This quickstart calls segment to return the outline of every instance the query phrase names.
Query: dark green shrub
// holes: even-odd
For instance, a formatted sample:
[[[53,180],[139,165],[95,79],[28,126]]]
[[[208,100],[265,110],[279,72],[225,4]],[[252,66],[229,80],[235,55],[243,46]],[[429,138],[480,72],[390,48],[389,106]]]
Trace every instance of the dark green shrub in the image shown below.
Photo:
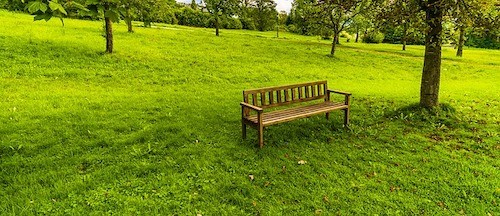
[[[380,32],[383,32],[384,36],[384,40],[383,41],[384,43],[401,44],[402,42],[403,32],[403,28],[401,27],[395,27],[397,28],[389,27],[384,27],[384,29]],[[423,32],[418,30],[409,30],[407,33],[406,39],[406,43],[409,45],[424,45],[425,43],[425,36]]]
[[[223,28],[228,29],[242,29],[242,24],[239,19],[230,17],[225,19],[224,20]]]
[[[500,39],[499,41],[498,36],[496,37],[493,35],[486,35],[482,37],[472,34],[471,35],[467,35],[467,39],[465,43],[466,46],[476,47],[479,48],[496,49],[500,49]]]
[[[242,25],[242,29],[255,30],[256,28],[255,24],[253,20],[249,18],[241,18],[240,21]]]
[[[384,39],[384,34],[380,32],[374,31],[369,31],[363,38],[363,42],[366,43],[381,43]]]

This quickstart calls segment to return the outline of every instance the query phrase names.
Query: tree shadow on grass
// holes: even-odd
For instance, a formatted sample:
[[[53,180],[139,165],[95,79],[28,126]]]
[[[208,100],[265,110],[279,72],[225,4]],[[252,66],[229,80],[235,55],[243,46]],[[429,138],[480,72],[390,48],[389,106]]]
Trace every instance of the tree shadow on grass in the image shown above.
[[[426,108],[417,103],[399,108],[392,112],[387,113],[384,117],[391,120],[403,120],[405,123],[415,127],[423,127],[436,124],[445,126],[449,128],[468,128],[467,124],[463,123],[457,113],[455,108],[448,104],[441,104],[435,107],[431,108]]]

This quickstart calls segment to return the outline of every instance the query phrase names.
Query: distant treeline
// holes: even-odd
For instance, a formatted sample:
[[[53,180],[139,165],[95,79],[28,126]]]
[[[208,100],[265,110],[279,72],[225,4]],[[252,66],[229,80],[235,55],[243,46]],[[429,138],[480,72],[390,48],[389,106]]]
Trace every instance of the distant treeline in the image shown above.
[[[215,24],[214,16],[212,16],[206,8],[194,1],[190,4],[186,4],[178,3],[174,0],[123,0],[124,10],[128,10],[134,21],[143,21],[147,27],[152,23],[157,23],[174,24],[197,27],[214,28]],[[231,29],[244,29],[265,31],[272,30],[276,28],[277,17],[278,13],[275,8],[276,4],[271,0],[245,0],[233,6],[230,15],[220,16],[220,28]],[[28,12],[26,1],[24,3],[20,0],[0,0],[0,7],[8,10]],[[101,15],[92,14],[83,12],[75,8],[75,10],[67,9],[68,13],[67,17],[71,18],[97,20],[102,19]],[[86,0],[73,0],[84,5]],[[59,0],[62,5],[70,0]],[[129,4],[131,8],[124,8]]]
[[[153,23],[175,24],[195,27],[256,30],[264,31],[275,30],[278,26],[281,31],[287,31],[305,35],[318,35],[326,39],[330,39],[335,35],[331,26],[324,24],[329,22],[327,17],[319,14],[316,0],[294,0],[290,13],[276,11],[276,3],[272,0],[213,0],[224,4],[219,8],[225,11],[215,11],[211,8],[204,7],[205,3],[200,4],[193,1],[189,4],[178,3],[174,0],[116,0],[122,9],[121,18],[131,25],[130,20],[143,21],[145,26],[149,26]],[[400,0],[396,1],[389,1],[394,7],[381,5],[376,9],[360,14],[347,23],[339,37],[346,37],[350,41],[373,43],[416,44],[421,45],[425,44],[425,14],[417,10],[413,10],[407,6],[403,7],[396,2],[411,2],[408,0]],[[459,43],[459,37],[463,35],[465,45],[483,48],[500,49],[500,30],[498,14],[498,9],[493,8],[489,14],[478,10],[478,13],[484,13],[484,18],[473,18],[467,17],[468,22],[462,22],[454,16],[449,16],[444,20],[443,43],[455,45]],[[0,0],[0,7],[8,10],[28,12],[28,3],[36,0],[25,0],[23,4],[22,0]],[[73,18],[97,20],[102,19],[102,15],[87,13],[76,8],[67,7],[68,17]],[[58,0],[62,4],[67,4],[73,1],[85,5],[85,0]]]
[[[388,0],[386,1],[379,1],[371,9],[359,14],[351,20],[345,21],[345,27],[340,35],[356,41],[361,40],[368,43],[375,43],[416,44],[421,45],[425,44],[425,33],[427,26],[425,22],[425,13],[415,4],[416,0]],[[443,21],[443,43],[455,45],[459,43],[460,38],[465,39],[465,45],[475,47],[495,49],[500,49],[500,3],[488,5],[475,0],[468,0],[468,4],[476,7],[459,8],[457,4],[446,11]],[[319,7],[320,3],[326,3],[330,1],[316,0],[293,0],[292,8],[285,21],[286,30],[305,35],[320,35],[325,39],[330,39],[334,34],[328,15],[324,13],[324,8]],[[354,0],[344,0],[346,6]],[[348,16],[351,11],[342,16]],[[482,0],[482,2],[488,2],[488,0]]]

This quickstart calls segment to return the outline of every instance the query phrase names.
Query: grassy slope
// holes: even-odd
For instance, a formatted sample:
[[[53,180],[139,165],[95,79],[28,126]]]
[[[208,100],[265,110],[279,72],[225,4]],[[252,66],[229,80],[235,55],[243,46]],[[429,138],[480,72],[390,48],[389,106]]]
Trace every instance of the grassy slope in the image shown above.
[[[128,34],[124,25],[116,26],[114,55],[101,55],[104,43],[99,22],[68,20],[64,29],[58,21],[32,23],[32,17],[0,11],[0,201],[0,212],[8,214],[95,212],[128,214],[168,212],[182,214],[274,214],[349,213],[483,214],[500,212],[500,110],[500,51],[467,49],[463,59],[453,57],[454,49],[444,48],[441,100],[456,109],[455,113],[442,111],[438,117],[405,111],[403,107],[418,102],[423,46],[411,46],[403,53],[398,45],[373,45],[346,43],[339,47],[336,58],[328,58],[329,42],[286,33],[285,38],[273,38],[274,33],[223,30],[220,37],[214,37],[213,30],[171,26],[161,29],[136,28],[136,33]],[[352,130],[346,131],[340,128],[342,121],[340,112],[330,121],[315,117],[268,128],[265,134],[266,147],[261,150],[256,148],[256,132],[250,129],[248,141],[240,140],[240,107],[242,89],[327,79],[332,88],[353,92]],[[307,160],[307,165],[297,165],[298,160]],[[249,174],[256,176],[254,182],[248,179]]]

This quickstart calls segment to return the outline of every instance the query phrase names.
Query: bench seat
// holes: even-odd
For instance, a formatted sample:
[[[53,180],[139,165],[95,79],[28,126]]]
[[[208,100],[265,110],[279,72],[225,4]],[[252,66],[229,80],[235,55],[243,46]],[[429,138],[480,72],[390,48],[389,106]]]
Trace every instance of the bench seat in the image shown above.
[[[334,110],[341,109],[345,109],[349,106],[342,102],[333,102],[327,101],[322,103],[309,105],[305,106],[295,107],[283,110],[279,110],[268,112],[262,114],[263,125],[268,126],[276,124],[283,122],[291,121],[298,118],[302,118],[309,117],[315,115],[329,112]],[[251,115],[244,118],[257,126],[258,124],[258,115]]]
[[[243,102],[240,103],[242,115],[242,138],[246,139],[246,129],[247,125],[253,127],[258,130],[258,134],[259,146],[262,148],[264,144],[263,132],[265,127],[302,118],[309,117],[315,115],[324,114],[328,120],[331,111],[338,110],[344,111],[344,124],[346,128],[349,124],[350,101],[351,93],[328,89],[327,81],[317,81],[313,82],[289,85],[246,90],[243,91]],[[329,96],[332,94],[339,94],[344,96],[344,101],[335,101]],[[275,108],[282,108],[277,110]]]

